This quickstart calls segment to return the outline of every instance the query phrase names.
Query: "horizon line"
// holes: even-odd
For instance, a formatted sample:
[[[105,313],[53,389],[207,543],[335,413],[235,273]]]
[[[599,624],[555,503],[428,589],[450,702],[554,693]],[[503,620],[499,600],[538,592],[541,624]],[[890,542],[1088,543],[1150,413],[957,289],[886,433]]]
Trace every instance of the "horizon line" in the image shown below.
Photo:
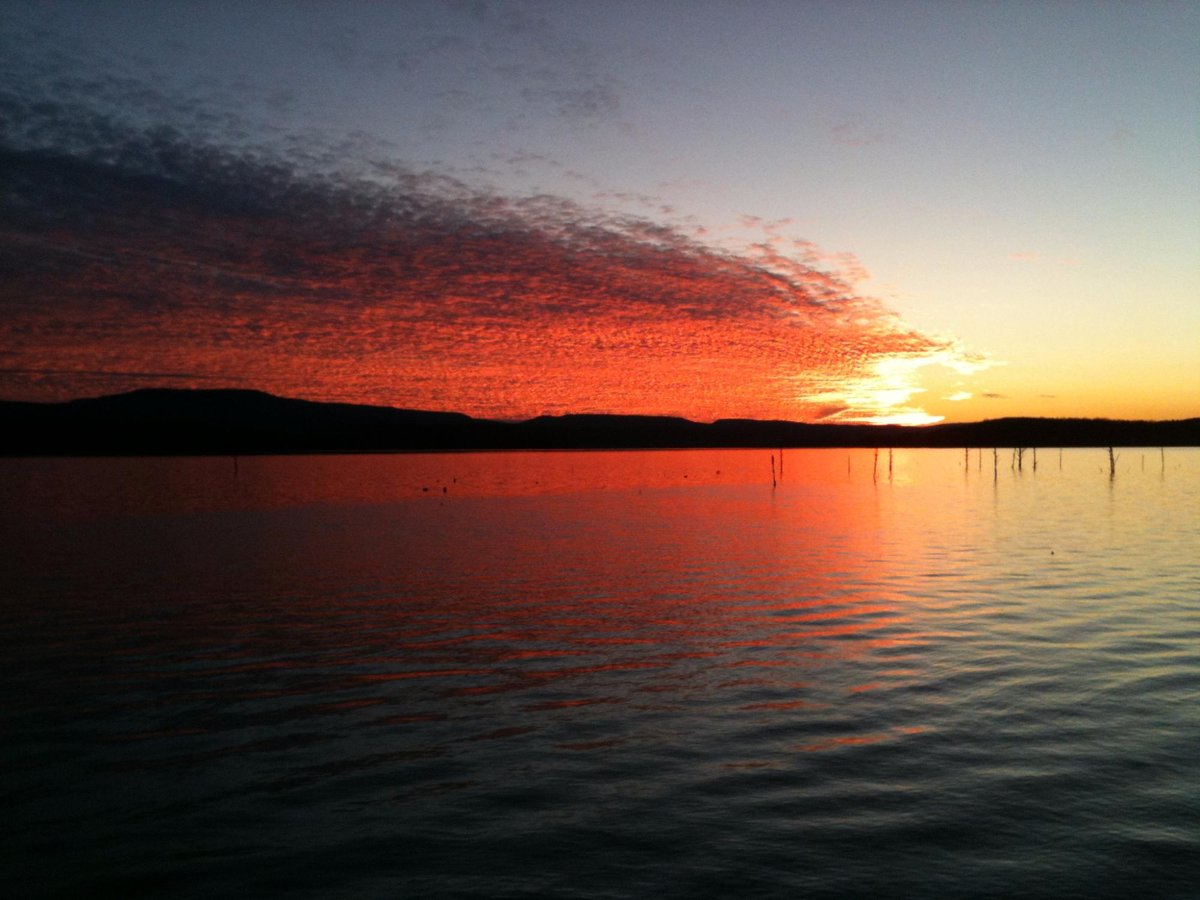
[[[481,417],[453,409],[434,409],[340,400],[320,400],[297,396],[278,394],[259,388],[235,387],[186,387],[149,386],[97,395],[87,395],[52,401],[0,398],[0,403],[50,407],[150,393],[179,394],[233,394],[258,395],[278,400],[323,405],[368,408],[464,417],[473,421],[516,425],[544,419],[560,419],[572,417],[604,417],[634,419],[668,419],[700,425],[734,422],[796,425],[809,427],[866,428],[906,431],[917,431],[1023,420],[1041,422],[1095,422],[1145,424],[1164,424],[1190,422],[1200,419],[1200,414],[1170,419],[1138,419],[1075,415],[1053,416],[1011,415],[965,421],[942,421],[911,424],[892,422],[806,420],[752,417],[732,415],[705,421],[674,413],[636,413],[581,411],[558,413],[542,413],[527,417]]]

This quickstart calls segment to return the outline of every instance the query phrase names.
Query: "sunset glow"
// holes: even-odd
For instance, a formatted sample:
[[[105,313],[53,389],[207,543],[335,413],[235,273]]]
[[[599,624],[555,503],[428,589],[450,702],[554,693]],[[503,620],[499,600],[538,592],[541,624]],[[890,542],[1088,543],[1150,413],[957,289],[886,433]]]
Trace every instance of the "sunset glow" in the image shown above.
[[[0,399],[55,401],[153,386],[253,388],[295,397],[441,410],[505,419],[574,412],[675,414],[703,421],[726,417],[911,424],[1029,415],[1167,418],[1196,415],[1200,386],[1197,223],[1196,136],[1184,127],[1196,98],[1194,71],[1173,41],[1196,17],[1184,8],[1039,11],[1037,27],[998,8],[922,5],[899,32],[886,16],[819,4],[763,6],[747,17],[702,2],[694,13],[662,8],[677,28],[648,27],[638,6],[603,13],[568,4],[510,3],[474,7],[434,4],[310,6],[288,13],[196,7],[194,17],[124,4],[11,5],[0,72]],[[937,34],[994,41],[999,62],[989,71],[976,51],[952,56]],[[1093,56],[1030,35],[1073,34],[1086,17]],[[1063,105],[1044,107],[1047,83]]]
[[[9,245],[19,246],[27,277],[8,284],[9,304],[22,312],[8,327],[9,382],[27,397],[63,399],[88,380],[103,389],[129,389],[148,377],[195,385],[225,380],[293,396],[467,412],[496,419],[568,412],[672,413],[702,419],[737,416],[856,421],[933,421],[904,406],[913,394],[911,371],[935,360],[980,367],[950,343],[922,334],[833,274],[781,255],[738,255],[706,246],[672,229],[558,202],[507,200],[422,176],[330,181],[212,148],[196,159],[171,140],[135,135],[126,137],[135,163],[119,169],[83,158],[52,164],[33,160],[18,168],[20,199],[30,208],[48,210],[46,194],[71,179],[68,199],[43,216],[28,216]],[[173,182],[204,183],[204,194],[179,203],[168,189]]]

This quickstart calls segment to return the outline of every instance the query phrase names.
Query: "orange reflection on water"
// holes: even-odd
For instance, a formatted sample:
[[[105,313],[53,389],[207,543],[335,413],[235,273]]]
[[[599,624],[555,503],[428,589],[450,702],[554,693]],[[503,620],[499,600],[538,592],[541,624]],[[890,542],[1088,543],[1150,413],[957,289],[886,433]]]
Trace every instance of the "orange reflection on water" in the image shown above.
[[[338,704],[387,698],[379,721],[420,723],[429,715],[515,702],[514,716],[596,716],[615,706],[678,709],[698,698],[741,715],[792,724],[817,711],[869,703],[912,676],[894,674],[900,661],[912,671],[924,647],[920,604],[883,570],[897,537],[885,527],[886,491],[872,476],[870,451],[713,451],[575,452],[268,458],[115,461],[115,468],[141,487],[125,496],[123,514],[148,529],[199,515],[184,552],[172,560],[170,590],[175,598],[246,596],[260,618],[252,653],[236,635],[213,642],[225,655],[208,660],[213,670],[251,678],[311,656],[344,662]],[[86,519],[112,497],[87,494],[101,461],[82,461],[76,491],[61,490],[63,517]],[[219,632],[245,612],[239,606],[214,617],[211,605],[184,603],[175,625]],[[755,673],[755,678],[729,678],[733,670]]]
[[[383,665],[417,665],[409,653],[430,658],[421,671],[463,673],[426,679],[424,689],[448,703],[523,699],[522,713],[576,718],[623,706],[666,713],[686,708],[681,698],[701,695],[747,716],[794,723],[911,681],[912,665],[921,648],[913,601],[864,582],[862,569],[881,557],[878,495],[858,452],[859,480],[847,476],[847,454],[785,451],[784,480],[771,489],[770,453],[761,451],[641,452],[637,453],[482,454],[468,458],[421,458],[459,471],[457,493],[417,498],[407,508],[418,527],[406,532],[404,545],[380,547],[381,554],[404,553],[408,583],[379,615],[392,619],[402,653],[392,653]],[[761,673],[756,678],[722,678],[731,669]],[[607,738],[570,744],[602,747]]]
[[[840,736],[800,746],[795,749],[804,752],[819,752],[837,749],[842,747],[863,745],[898,739],[904,736],[919,734],[925,730],[921,727],[914,726],[894,729],[888,731],[862,735],[854,735]]]

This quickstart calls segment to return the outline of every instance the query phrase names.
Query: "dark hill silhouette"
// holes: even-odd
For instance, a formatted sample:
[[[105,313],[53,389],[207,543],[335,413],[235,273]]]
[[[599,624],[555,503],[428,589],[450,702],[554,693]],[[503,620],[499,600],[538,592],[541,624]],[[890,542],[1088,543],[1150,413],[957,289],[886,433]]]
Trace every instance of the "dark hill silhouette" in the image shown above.
[[[7,455],[115,455],[380,452],[427,450],[752,447],[909,447],[1200,446],[1200,418],[1162,422],[1079,419],[1012,418],[917,427],[811,424],[772,420],[724,419],[706,425],[678,417],[583,414],[539,417],[519,423],[477,419],[461,414],[282,398],[258,391],[147,389],[122,394],[50,404],[0,401],[0,453]]]
[[[458,413],[431,412],[349,404],[311,402],[247,390],[201,390],[145,389],[123,394],[51,404],[0,403],[0,451],[9,454],[175,454],[184,453],[325,452],[376,449],[403,450],[428,448],[430,442],[447,447],[479,440],[494,423],[479,421]]]

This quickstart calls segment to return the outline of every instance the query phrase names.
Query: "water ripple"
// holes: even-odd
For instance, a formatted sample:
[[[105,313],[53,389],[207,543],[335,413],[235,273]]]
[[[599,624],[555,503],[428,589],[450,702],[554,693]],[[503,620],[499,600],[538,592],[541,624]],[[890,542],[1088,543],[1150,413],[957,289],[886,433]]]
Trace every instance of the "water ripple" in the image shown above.
[[[36,894],[374,896],[976,896],[1189,897],[1199,882],[1200,710],[1200,529],[1195,521],[1200,452],[1167,483],[1134,476],[1096,483],[1082,451],[1064,453],[1065,469],[997,480],[961,470],[961,453],[897,452],[895,482],[855,481],[842,451],[788,454],[788,482],[764,486],[756,450],[685,456],[722,479],[641,483],[670,456],[637,456],[639,474],[619,474],[621,454],[605,456],[606,492],[543,471],[584,458],[452,459],[461,484],[493,487],[433,501],[407,493],[403,459],[364,458],[340,495],[329,462],[253,460],[243,477],[270,472],[280,496],[222,483],[197,496],[89,503],[87,482],[105,469],[85,463],[75,484],[3,534],[11,550],[2,577],[4,806],[16,828],[6,851],[15,880]],[[229,474],[193,461],[152,464],[202,467],[191,488]],[[447,458],[420,458],[410,478],[430,480]],[[553,481],[553,490],[516,491],[520,479]],[[507,479],[502,492],[485,469],[494,463]],[[371,496],[373,478],[394,493]]]

